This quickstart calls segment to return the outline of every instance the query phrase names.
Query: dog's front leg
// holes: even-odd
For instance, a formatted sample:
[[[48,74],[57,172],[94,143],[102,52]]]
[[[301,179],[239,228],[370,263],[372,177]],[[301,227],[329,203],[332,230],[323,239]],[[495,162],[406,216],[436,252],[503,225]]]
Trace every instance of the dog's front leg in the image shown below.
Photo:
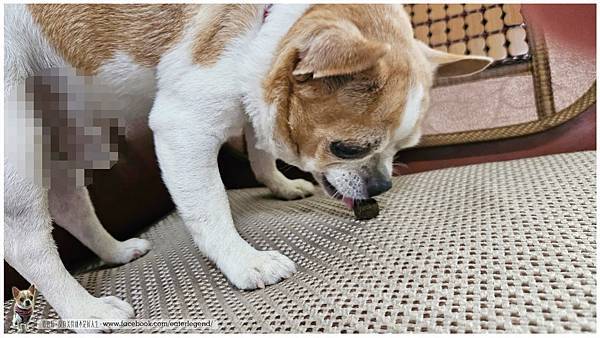
[[[298,199],[313,195],[315,189],[313,184],[303,179],[290,179],[283,175],[278,169],[276,165],[276,159],[269,153],[256,147],[256,138],[254,129],[248,122],[244,129],[247,146],[248,155],[251,166],[257,180],[267,186],[276,197],[287,200]]]
[[[63,319],[125,319],[134,317],[134,310],[128,303],[113,296],[97,298],[88,293],[67,270],[60,259],[55,243],[52,237],[52,221],[48,208],[48,199],[46,190],[21,178],[10,164],[5,163],[5,207],[4,248],[5,260],[27,280],[35,286]],[[22,319],[15,314],[17,324],[22,325]]]
[[[295,265],[290,259],[275,251],[258,251],[248,244],[236,231],[231,214],[227,195],[219,173],[217,162],[217,154],[226,137],[226,132],[221,126],[227,122],[221,120],[215,121],[206,116],[200,118],[177,107],[176,100],[159,96],[156,100],[150,116],[150,125],[154,133],[156,151],[164,180],[179,212],[199,249],[214,262],[232,283],[239,288],[244,289],[262,288],[266,285],[273,284],[295,272]]]
[[[12,323],[11,327],[14,328],[18,328],[19,323],[20,323],[19,319],[20,319],[16,313],[14,315],[13,313]]]

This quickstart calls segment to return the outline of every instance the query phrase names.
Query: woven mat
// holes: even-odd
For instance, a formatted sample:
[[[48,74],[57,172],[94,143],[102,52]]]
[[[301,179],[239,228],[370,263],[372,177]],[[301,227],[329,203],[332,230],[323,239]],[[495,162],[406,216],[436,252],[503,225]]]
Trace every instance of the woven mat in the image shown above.
[[[170,215],[141,235],[154,243],[153,252],[125,266],[101,269],[78,275],[77,279],[94,295],[114,295],[128,300],[135,308],[138,318],[213,318],[219,325],[213,332],[596,332],[596,265],[595,152],[583,152],[441,170],[395,178],[394,190],[379,199],[383,212],[377,219],[359,222],[339,202],[320,196],[293,202],[273,200],[265,189],[232,190],[230,198],[235,220],[241,235],[257,248],[281,250],[298,264],[299,272],[284,282],[256,291],[240,291],[230,286],[221,273],[197,251],[177,214]],[[33,319],[57,317],[40,295]],[[5,304],[5,318],[10,319],[12,301]],[[178,332],[158,328],[149,332]]]

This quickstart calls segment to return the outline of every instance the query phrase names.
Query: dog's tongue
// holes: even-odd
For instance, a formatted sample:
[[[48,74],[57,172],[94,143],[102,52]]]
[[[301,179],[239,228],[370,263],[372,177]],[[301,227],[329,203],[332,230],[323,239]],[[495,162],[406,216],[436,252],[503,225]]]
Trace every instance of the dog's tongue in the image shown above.
[[[352,210],[354,205],[354,200],[351,198],[347,197],[343,197],[342,200],[347,207]]]

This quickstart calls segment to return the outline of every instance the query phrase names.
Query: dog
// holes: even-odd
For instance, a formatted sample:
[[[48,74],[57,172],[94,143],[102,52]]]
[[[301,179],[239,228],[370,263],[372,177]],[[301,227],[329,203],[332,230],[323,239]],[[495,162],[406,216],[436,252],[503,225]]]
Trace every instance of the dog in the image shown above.
[[[16,287],[12,287],[13,298],[15,302],[14,307],[12,323],[12,327],[17,328],[19,333],[26,333],[26,327],[31,317],[34,310],[35,302],[35,286],[31,285],[27,290],[20,290]]]
[[[123,104],[129,114],[148,116],[162,177],[185,224],[200,251],[212,260],[234,286],[241,289],[263,288],[291,276],[297,269],[292,261],[277,251],[258,251],[241,238],[234,226],[226,193],[218,172],[217,154],[222,144],[243,130],[247,140],[249,161],[257,178],[277,196],[287,200],[310,196],[316,188],[308,181],[287,179],[274,165],[277,158],[313,174],[326,193],[352,207],[353,201],[373,197],[390,189],[393,156],[398,150],[416,145],[421,137],[421,126],[435,72],[444,76],[465,76],[483,70],[493,61],[487,57],[454,55],[431,49],[414,38],[410,20],[401,5],[149,5],[9,5],[5,12],[5,97],[10,97],[28,78],[45,69],[71,67],[104,83]],[[37,286],[62,318],[133,318],[133,307],[116,297],[95,298],[85,291],[65,269],[54,247],[50,229],[53,219],[108,263],[125,263],[149,251],[150,243],[144,239],[115,240],[104,229],[96,217],[85,186],[68,189],[53,181],[51,187],[39,183],[27,170],[27,161],[11,159],[24,151],[16,146],[24,144],[29,153],[37,151],[34,141],[10,139],[7,143],[5,166],[5,256],[8,263]],[[6,125],[17,121],[7,109]],[[15,135],[23,139],[33,132]]]

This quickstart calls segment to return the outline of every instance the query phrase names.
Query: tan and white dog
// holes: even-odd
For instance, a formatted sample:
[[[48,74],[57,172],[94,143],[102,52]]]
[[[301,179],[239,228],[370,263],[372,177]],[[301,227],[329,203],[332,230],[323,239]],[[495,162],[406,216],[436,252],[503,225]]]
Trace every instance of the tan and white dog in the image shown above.
[[[34,285],[30,285],[28,289],[24,290],[20,290],[16,287],[12,287],[12,293],[14,301],[12,324],[12,327],[17,328],[19,333],[25,333],[27,325],[29,322],[33,313],[35,305],[35,296],[36,290]]]
[[[327,193],[348,203],[380,194],[389,189],[393,155],[400,149],[416,145],[421,135],[420,123],[429,103],[429,92],[436,69],[445,76],[461,76],[479,71],[490,65],[490,59],[476,56],[458,56],[435,51],[414,39],[410,21],[402,6],[370,5],[10,5],[5,10],[5,97],[40,70],[68,66],[102,80],[127,107],[128,114],[148,114],[163,178],[183,220],[201,252],[211,259],[237,288],[258,289],[292,275],[297,269],[292,261],[276,251],[257,251],[237,234],[217,165],[217,151],[228,138],[244,128],[248,139],[250,161],[257,178],[281,198],[292,199],[310,195],[314,188],[308,181],[287,179],[274,165],[277,158],[314,174]],[[150,250],[150,243],[139,238],[118,242],[103,229],[95,214],[85,187],[71,190],[37,185],[8,157],[5,161],[5,260],[36,286],[63,318],[127,318],[135,315],[131,306],[116,297],[95,298],[80,286],[62,265],[51,237],[51,219],[68,230],[105,261],[123,264]]]

